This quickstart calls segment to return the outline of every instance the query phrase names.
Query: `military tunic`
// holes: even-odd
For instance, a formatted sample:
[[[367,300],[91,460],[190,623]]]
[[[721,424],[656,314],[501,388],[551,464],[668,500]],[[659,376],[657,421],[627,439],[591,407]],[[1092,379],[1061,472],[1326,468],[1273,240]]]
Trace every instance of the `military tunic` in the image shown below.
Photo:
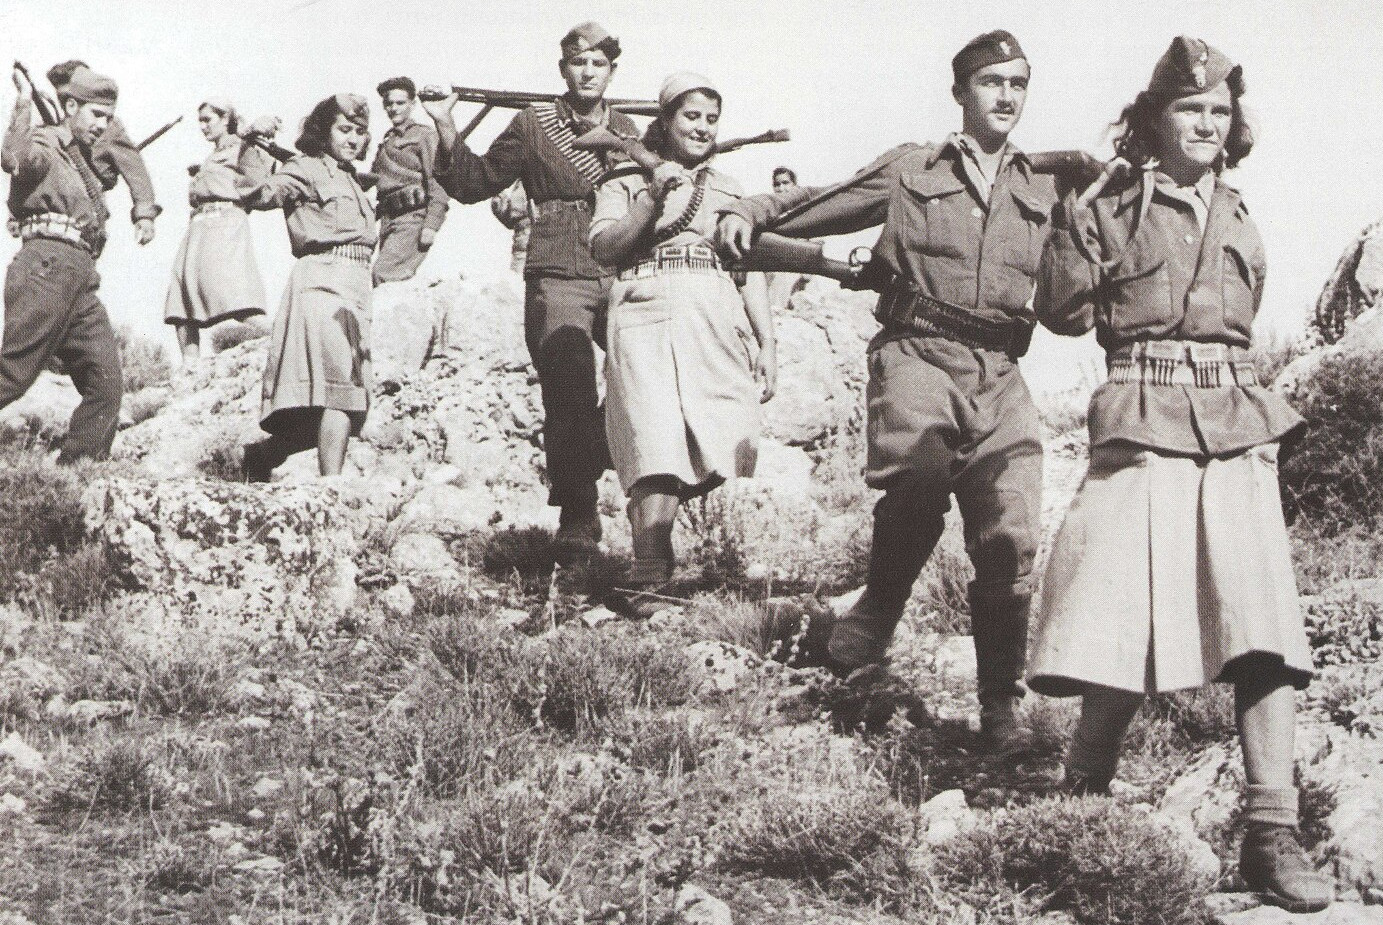
[[[1093,328],[1110,361],[1111,378],[1092,395],[1089,417],[1091,467],[1060,531],[1047,567],[1030,679],[1033,689],[1056,695],[1080,694],[1089,683],[1149,694],[1232,679],[1238,660],[1249,654],[1278,661],[1293,682],[1304,686],[1311,668],[1276,479],[1276,443],[1302,423],[1281,397],[1256,382],[1248,349],[1266,272],[1262,242],[1238,192],[1212,177],[1200,191],[1179,191],[1168,179],[1150,174],[1098,197],[1087,210],[1066,202],[1044,257],[1036,303],[1040,320],[1057,333],[1077,336]]]
[[[391,126],[381,140],[372,169],[379,178],[377,189],[378,213],[381,219],[378,250],[373,271],[375,285],[385,282],[412,279],[426,255],[419,245],[419,235],[425,227],[435,233],[444,223],[448,206],[446,192],[433,175],[438,143],[436,129],[409,120],[402,128]]]

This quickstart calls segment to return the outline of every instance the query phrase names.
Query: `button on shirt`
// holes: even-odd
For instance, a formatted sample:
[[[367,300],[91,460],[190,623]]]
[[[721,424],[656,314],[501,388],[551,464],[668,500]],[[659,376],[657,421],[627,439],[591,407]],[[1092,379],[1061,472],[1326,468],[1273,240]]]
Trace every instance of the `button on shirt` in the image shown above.
[[[108,216],[100,186],[87,152],[79,145],[67,125],[33,127],[30,123],[30,105],[25,98],[17,105],[0,153],[0,165],[12,178],[9,200],[11,211],[20,220],[43,213],[57,213],[70,217],[83,231],[83,237],[92,240],[104,240],[104,225]],[[86,169],[88,179],[83,179],[81,167]]]
[[[887,164],[877,175],[790,219],[775,231],[798,238],[850,233],[883,225],[874,253],[903,287],[966,309],[984,321],[1002,323],[1014,317],[1031,318],[1030,299],[1056,196],[1052,178],[1034,174],[1026,155],[1010,145],[990,189],[957,133],[939,145],[903,145],[874,162]],[[760,226],[819,192],[820,188],[800,188],[783,193],[747,197],[729,209]]]
[[[352,172],[341,166],[333,157],[299,155],[290,160],[277,172],[256,186],[243,190],[242,202],[247,208],[263,210],[280,208],[284,210],[287,231],[294,256],[299,257],[341,244],[358,244],[373,248],[377,240],[374,209]]]

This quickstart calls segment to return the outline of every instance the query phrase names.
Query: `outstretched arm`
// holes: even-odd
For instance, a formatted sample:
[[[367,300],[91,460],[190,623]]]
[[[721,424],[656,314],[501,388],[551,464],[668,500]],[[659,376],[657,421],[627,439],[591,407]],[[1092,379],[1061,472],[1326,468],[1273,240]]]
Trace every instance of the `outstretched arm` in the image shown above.
[[[440,99],[423,101],[424,110],[434,121],[438,134],[438,142],[432,173],[439,186],[453,198],[465,203],[476,203],[486,200],[505,189],[521,176],[525,160],[526,145],[523,140],[519,123],[523,116],[522,111],[495,140],[484,155],[476,155],[458,136],[450,111],[458,99],[454,91]]]

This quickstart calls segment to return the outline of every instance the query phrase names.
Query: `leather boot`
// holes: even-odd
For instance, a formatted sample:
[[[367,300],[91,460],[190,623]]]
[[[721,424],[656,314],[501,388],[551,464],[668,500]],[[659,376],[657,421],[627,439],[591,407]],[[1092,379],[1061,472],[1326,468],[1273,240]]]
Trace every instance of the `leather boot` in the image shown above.
[[[944,494],[934,498],[935,492],[925,492],[912,482],[889,488],[875,506],[871,550],[866,589],[854,606],[834,625],[827,647],[833,672],[843,677],[862,667],[883,661],[916,579],[944,529],[944,514],[949,502]]]
[[[987,756],[998,758],[1012,757],[1030,749],[1033,744],[1033,733],[1031,729],[1019,723],[1016,717],[1016,707],[1019,698],[1005,695],[999,696],[982,694],[980,700],[980,732],[978,742],[980,751]]]
[[[1317,871],[1296,839],[1295,826],[1261,822],[1248,824],[1240,853],[1240,874],[1249,889],[1259,894],[1265,901],[1293,913],[1309,913],[1325,909],[1333,901],[1333,885],[1330,879]]]
[[[626,617],[636,619],[647,619],[669,606],[669,601],[660,592],[667,589],[673,574],[673,564],[671,560],[658,558],[635,558],[626,579],[606,596],[605,605],[609,610]]]
[[[1030,595],[1005,588],[998,590],[985,589],[972,584],[969,593],[973,641],[976,653],[978,697],[981,709],[980,748],[988,755],[1007,758],[1032,746],[1032,731],[1017,722],[1015,713],[1018,700],[1025,692],[1020,682],[1025,665]]]
[[[1075,797],[1100,796],[1109,796],[1112,778],[1104,775],[1095,775],[1069,765],[1065,769],[1063,779],[1058,789],[1062,793]]]
[[[588,561],[598,555],[602,529],[599,515],[594,504],[563,505],[559,518],[559,526],[553,541],[553,554],[556,561],[565,566]]]

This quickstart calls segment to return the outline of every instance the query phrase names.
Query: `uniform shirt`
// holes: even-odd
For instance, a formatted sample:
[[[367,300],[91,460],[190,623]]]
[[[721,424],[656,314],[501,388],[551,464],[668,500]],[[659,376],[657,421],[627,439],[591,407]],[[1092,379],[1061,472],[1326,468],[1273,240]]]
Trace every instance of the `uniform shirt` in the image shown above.
[[[99,181],[88,154],[77,142],[67,125],[35,127],[31,125],[28,100],[22,99],[17,105],[0,153],[0,165],[12,178],[8,202],[11,213],[20,220],[42,213],[59,213],[74,220],[88,241],[104,240],[104,225],[108,217]],[[78,165],[85,165],[91,179],[90,185],[83,178]]]
[[[374,210],[352,172],[345,169],[330,155],[313,156],[299,155],[290,160],[278,171],[256,186],[246,189],[249,184],[242,182],[242,203],[249,209],[283,209],[292,251],[296,258],[340,244],[358,244],[373,248],[377,240]]]
[[[156,204],[153,186],[141,153],[129,137],[122,122],[116,118],[112,118],[107,130],[93,146],[92,160],[104,187],[108,191],[114,188],[118,178],[125,179],[132,200],[131,221],[156,218],[163,210]]]
[[[1213,178],[1203,234],[1190,193],[1173,194],[1168,182],[1146,176],[1100,195],[1088,208],[1076,211],[1074,192],[1057,212],[1056,229],[1044,254],[1035,304],[1040,322],[1058,334],[1078,336],[1094,328],[1098,343],[1111,353],[1143,340],[1176,340],[1227,345],[1244,355],[1252,340],[1252,324],[1260,304],[1266,270],[1262,241],[1237,191]],[[1301,419],[1279,396],[1262,386],[1226,386],[1214,388],[1134,383],[1104,383],[1092,398],[1089,420],[1092,447],[1119,439],[1158,450],[1194,454],[1226,454],[1278,439],[1299,425]]]
[[[529,242],[525,274],[577,279],[598,279],[611,274],[590,257],[588,242],[590,207],[593,202],[593,185],[550,140],[538,120],[537,106],[520,111],[484,155],[476,155],[461,141],[450,151],[438,150],[436,178],[451,196],[465,203],[476,203],[498,194],[516,180],[522,180],[530,202],[539,205],[554,199],[586,203],[586,210],[571,209],[539,214],[533,225]],[[638,134],[630,117],[605,107],[608,128],[620,134]],[[584,123],[561,98],[556,99],[557,117],[568,124]],[[591,127],[587,122],[572,128],[578,136]]]
[[[1051,178],[1033,174],[1026,155],[1009,145],[988,196],[977,186],[957,134],[938,145],[903,145],[873,163],[889,162],[879,174],[789,220],[775,231],[795,237],[846,234],[883,224],[874,253],[901,286],[960,307],[983,320],[1002,323],[1013,317],[1032,318],[1029,302],[1056,195]],[[748,197],[729,210],[761,225],[821,190],[801,187],[784,193]]]
[[[681,245],[699,243],[710,243],[713,239],[719,215],[743,196],[743,188],[737,180],[707,165],[703,167],[707,172],[702,202],[685,230],[658,245]],[[597,188],[595,209],[590,228],[591,237],[625,217],[636,200],[652,196],[644,170],[628,167],[615,172]],[[664,205],[666,223],[661,216],[657,223],[661,225],[677,220],[689,202],[688,196],[677,197],[675,193],[670,195]],[[682,172],[686,179],[685,192],[695,181],[697,171],[683,168]],[[649,254],[651,247],[631,257],[631,263]]]
[[[425,187],[427,198],[424,226],[435,231],[443,225],[448,207],[446,192],[433,175],[439,136],[434,128],[410,120],[401,128],[391,126],[384,135],[377,150],[372,170],[378,177],[377,193],[381,197],[406,186],[417,184]]]
[[[266,152],[234,135],[226,134],[198,169],[189,186],[189,202],[193,208],[208,202],[219,201],[240,202],[242,187],[256,186],[264,182],[272,172],[273,161]]]

